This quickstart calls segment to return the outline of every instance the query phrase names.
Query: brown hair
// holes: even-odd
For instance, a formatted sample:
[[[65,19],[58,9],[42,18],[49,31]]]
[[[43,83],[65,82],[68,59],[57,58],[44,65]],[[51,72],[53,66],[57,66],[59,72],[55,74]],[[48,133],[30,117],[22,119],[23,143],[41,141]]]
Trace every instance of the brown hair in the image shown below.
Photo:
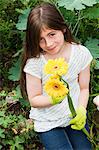
[[[25,97],[27,96],[26,89],[25,72],[24,74],[23,69],[26,63],[27,59],[34,57],[40,57],[40,53],[44,52],[43,51],[39,46],[40,35],[41,29],[44,25],[48,27],[49,28],[56,30],[62,30],[60,31],[66,30],[66,32],[64,34],[64,38],[67,42],[72,43],[70,42],[75,42],[73,38],[70,30],[65,22],[65,21],[61,14],[58,10],[53,4],[45,2],[39,5],[32,9],[28,17],[27,24],[26,35],[25,46],[24,51],[22,55],[22,63],[21,72],[20,85],[23,98],[25,95]]]

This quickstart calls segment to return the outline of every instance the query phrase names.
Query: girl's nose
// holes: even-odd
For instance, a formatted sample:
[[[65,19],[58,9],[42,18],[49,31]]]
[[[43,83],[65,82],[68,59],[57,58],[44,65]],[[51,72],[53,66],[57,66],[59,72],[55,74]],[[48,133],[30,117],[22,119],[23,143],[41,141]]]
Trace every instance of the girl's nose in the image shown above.
[[[52,46],[53,44],[52,40],[48,39],[46,41],[46,45],[48,48]]]

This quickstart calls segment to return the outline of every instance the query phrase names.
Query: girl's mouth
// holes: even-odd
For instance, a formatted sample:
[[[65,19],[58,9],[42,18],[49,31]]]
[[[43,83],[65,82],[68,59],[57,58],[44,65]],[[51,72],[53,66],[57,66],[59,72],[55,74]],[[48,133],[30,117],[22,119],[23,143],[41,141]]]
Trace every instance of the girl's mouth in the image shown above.
[[[49,48],[46,50],[50,51],[53,51],[56,47],[52,47],[54,48]]]

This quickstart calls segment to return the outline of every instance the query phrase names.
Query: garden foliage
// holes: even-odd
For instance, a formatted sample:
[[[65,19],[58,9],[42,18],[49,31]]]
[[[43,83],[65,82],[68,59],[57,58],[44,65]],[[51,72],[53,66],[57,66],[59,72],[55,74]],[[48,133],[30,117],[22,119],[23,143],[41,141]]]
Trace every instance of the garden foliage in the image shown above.
[[[23,149],[39,149],[41,144],[40,144],[36,135],[33,130],[33,125],[28,120],[28,113],[30,109],[29,103],[24,100],[21,96],[19,88],[20,68],[20,57],[23,50],[23,44],[26,27],[27,17],[32,7],[43,0],[0,0],[0,40],[1,38],[0,44],[1,48],[0,53],[1,57],[0,68],[0,92],[1,90],[0,97],[1,98],[0,105],[0,149],[20,150]],[[98,118],[99,112],[96,111],[96,106],[92,102],[93,98],[99,94],[99,73],[98,75],[99,69],[99,38],[98,40],[99,32],[98,34],[99,26],[99,0],[44,0],[49,1],[55,3],[59,10],[63,15],[73,34],[77,40],[78,40],[89,49],[92,54],[94,59],[93,59],[91,67],[90,95],[88,107],[88,115],[89,123],[91,131],[90,133],[94,138],[97,146],[94,148],[98,150],[99,144],[99,120]],[[13,97],[13,90],[16,93]]]

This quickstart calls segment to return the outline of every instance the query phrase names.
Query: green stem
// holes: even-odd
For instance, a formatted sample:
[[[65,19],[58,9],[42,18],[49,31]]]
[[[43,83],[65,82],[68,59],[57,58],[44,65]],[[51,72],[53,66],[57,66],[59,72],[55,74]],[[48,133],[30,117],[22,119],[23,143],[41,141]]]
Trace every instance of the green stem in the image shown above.
[[[76,112],[73,105],[72,100],[69,94],[67,95],[68,99],[68,102],[70,110],[74,119],[75,115],[76,117]]]
[[[73,104],[72,100],[70,96],[70,94],[69,92],[67,96],[68,98],[68,102],[70,110],[74,119],[75,115],[76,117],[76,112],[74,107]],[[89,133],[86,129],[87,128],[83,128],[82,130],[84,134],[85,133],[88,138],[90,141],[91,142],[96,146],[96,145]],[[64,82],[64,83],[67,87],[69,90],[69,85],[64,79],[60,78],[60,80]]]

